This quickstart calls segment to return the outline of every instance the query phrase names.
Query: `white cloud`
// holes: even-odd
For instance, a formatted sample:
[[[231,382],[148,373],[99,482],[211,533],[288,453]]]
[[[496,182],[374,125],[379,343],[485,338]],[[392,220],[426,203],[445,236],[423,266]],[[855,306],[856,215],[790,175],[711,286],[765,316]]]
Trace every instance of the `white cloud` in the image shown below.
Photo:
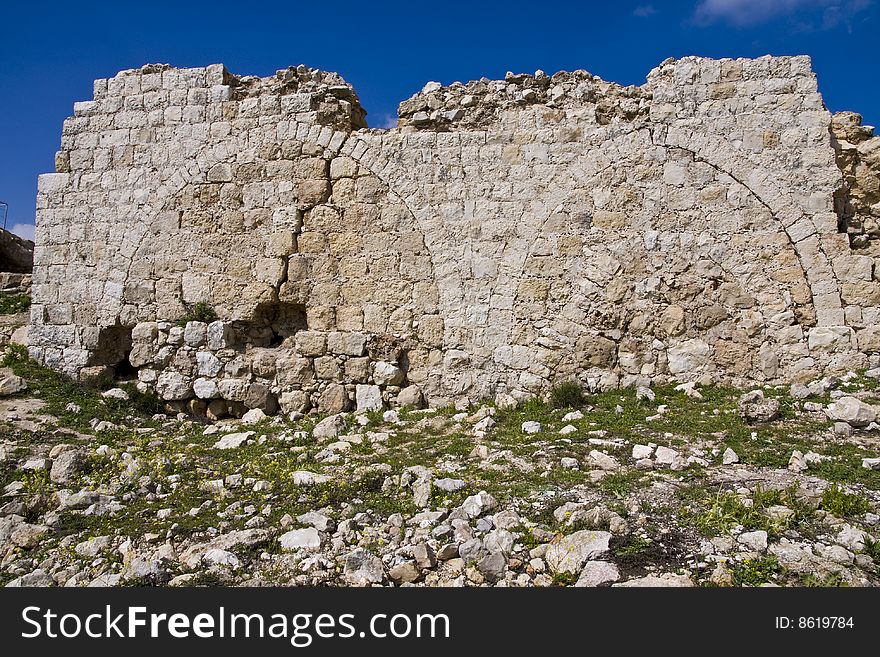
[[[825,30],[846,22],[856,14],[869,6],[873,0],[700,0],[694,14],[694,22],[699,25],[706,25],[723,22],[739,27],[760,24],[777,18],[810,12],[818,12],[821,16],[821,25]]]
[[[391,129],[397,127],[398,120],[397,116],[388,113],[384,113],[379,120],[377,125],[372,127],[383,129]]]
[[[650,4],[638,6],[634,9],[633,14],[637,17],[643,18],[648,17],[657,13],[656,8]]]
[[[8,230],[11,232],[25,239],[33,241],[35,234],[35,226],[32,224],[16,223]]]

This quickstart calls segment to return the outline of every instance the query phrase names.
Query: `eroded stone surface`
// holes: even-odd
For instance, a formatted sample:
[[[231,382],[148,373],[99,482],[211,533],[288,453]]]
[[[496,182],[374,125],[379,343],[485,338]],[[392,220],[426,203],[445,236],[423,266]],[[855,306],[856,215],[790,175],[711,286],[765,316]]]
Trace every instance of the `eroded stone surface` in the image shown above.
[[[401,106],[397,129],[367,130],[356,94],[338,75],[299,66],[266,78],[234,76],[221,65],[190,69],[151,65],[95,82],[93,101],[78,104],[64,125],[56,173],[40,176],[30,352],[38,361],[70,374],[100,373],[126,362],[137,369],[140,387],[156,390],[176,408],[219,418],[257,408],[267,413],[371,409],[507,395],[514,399],[545,391],[555,382],[575,377],[593,390],[671,380],[802,381],[867,365],[880,346],[876,327],[880,286],[873,280],[878,139],[851,114],[833,118],[824,106],[808,57],[714,60],[690,57],[662,62],[641,87],[620,87],[584,72],[507,76],[506,80],[428,86]],[[195,312],[208,306],[218,319]]]

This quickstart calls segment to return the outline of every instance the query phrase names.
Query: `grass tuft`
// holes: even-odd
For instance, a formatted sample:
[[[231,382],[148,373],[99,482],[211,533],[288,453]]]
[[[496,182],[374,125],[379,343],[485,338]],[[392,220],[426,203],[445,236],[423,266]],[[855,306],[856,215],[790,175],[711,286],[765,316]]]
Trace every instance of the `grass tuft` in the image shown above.
[[[822,499],[821,508],[835,516],[843,518],[859,516],[867,512],[870,508],[870,504],[867,499],[857,494],[850,494],[840,489],[836,484],[825,490]]]
[[[185,327],[188,322],[195,321],[210,323],[216,320],[218,316],[216,312],[211,306],[204,302],[198,302],[198,303],[187,306],[184,316],[179,319],[177,323],[180,327]]]
[[[586,398],[580,385],[573,381],[569,381],[557,385],[553,387],[550,393],[550,403],[555,409],[578,408],[586,405]]]

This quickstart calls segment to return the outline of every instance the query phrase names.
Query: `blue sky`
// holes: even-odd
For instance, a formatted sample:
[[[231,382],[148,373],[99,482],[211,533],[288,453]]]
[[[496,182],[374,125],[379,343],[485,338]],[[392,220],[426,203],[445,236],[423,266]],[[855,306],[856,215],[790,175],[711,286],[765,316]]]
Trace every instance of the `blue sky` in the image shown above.
[[[222,62],[234,73],[268,75],[285,66],[301,63],[341,73],[357,90],[373,127],[384,127],[395,118],[397,104],[433,79],[441,82],[502,77],[506,71],[527,72],[585,69],[610,81],[641,85],[648,71],[669,56],[747,57],[765,55],[811,54],[826,103],[832,111],[849,109],[863,113],[867,125],[880,123],[880,86],[876,83],[880,46],[880,0],[619,0],[615,2],[533,2],[482,0],[434,3],[404,2],[293,1],[205,2],[155,0],[151,2],[26,2],[3,0],[0,6],[0,70],[3,76],[0,98],[0,199],[9,203],[9,227],[27,236],[33,223],[37,174],[52,171],[63,119],[72,113],[73,101],[91,99],[92,80],[147,63],[168,63],[182,67]]]

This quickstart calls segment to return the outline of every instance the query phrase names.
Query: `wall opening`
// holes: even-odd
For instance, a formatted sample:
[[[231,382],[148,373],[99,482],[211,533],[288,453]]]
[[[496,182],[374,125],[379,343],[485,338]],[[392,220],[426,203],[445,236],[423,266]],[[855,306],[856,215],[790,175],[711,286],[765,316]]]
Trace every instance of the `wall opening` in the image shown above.
[[[89,365],[107,366],[115,380],[134,380],[137,376],[137,369],[131,363],[129,359],[132,348],[132,327],[116,326],[101,328],[97,345],[92,354]]]
[[[257,347],[279,347],[289,338],[293,336],[298,332],[307,328],[305,305],[280,302],[268,302],[259,305],[250,320],[235,322],[234,327],[238,342]]]

